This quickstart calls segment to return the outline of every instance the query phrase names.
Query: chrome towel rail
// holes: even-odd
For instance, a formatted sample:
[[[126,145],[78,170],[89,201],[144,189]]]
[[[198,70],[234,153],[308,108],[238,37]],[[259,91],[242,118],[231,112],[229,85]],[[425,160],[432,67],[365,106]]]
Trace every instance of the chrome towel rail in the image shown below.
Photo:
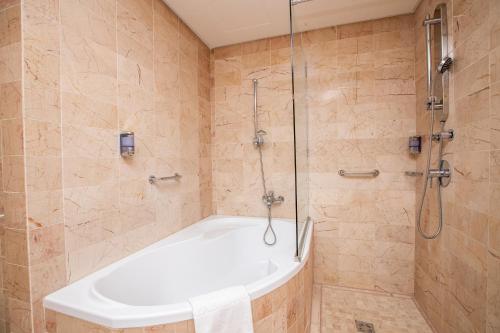
[[[361,172],[349,172],[342,169],[338,171],[338,174],[343,177],[376,177],[380,174],[379,170],[375,169],[373,171]]]
[[[165,181],[172,180],[179,181],[182,176],[180,174],[176,173],[172,176],[161,177],[157,177],[153,175],[149,176],[149,178],[148,179],[150,184],[155,184],[160,181]]]
[[[405,174],[406,176],[417,177],[423,176],[423,172],[417,171],[405,171]]]

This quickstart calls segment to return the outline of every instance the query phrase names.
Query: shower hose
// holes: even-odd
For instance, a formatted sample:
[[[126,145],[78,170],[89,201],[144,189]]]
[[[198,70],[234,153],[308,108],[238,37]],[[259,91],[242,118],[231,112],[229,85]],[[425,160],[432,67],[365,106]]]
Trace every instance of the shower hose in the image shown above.
[[[271,246],[275,245],[277,241],[276,233],[272,225],[272,203],[266,203],[268,214],[268,221],[266,229],[263,235],[263,240],[266,245]],[[262,182],[264,195],[263,196],[264,199],[267,195],[267,189],[266,185],[264,168],[263,159],[262,146],[258,145],[259,156]],[[270,232],[271,238],[268,242],[268,235]]]
[[[423,238],[428,239],[435,239],[440,233],[442,229],[443,223],[442,204],[441,189],[441,185],[442,184],[438,183],[437,196],[438,194],[438,201],[439,219],[438,226],[435,232],[431,234],[426,234],[421,225],[422,221],[422,212],[427,191],[428,184],[430,181],[432,186],[432,178],[429,177],[430,167],[432,155],[432,146],[434,129],[435,115],[435,98],[432,96],[431,103],[430,132],[429,135],[429,148],[428,150],[426,167],[424,188],[423,189],[418,213],[417,218],[417,227],[419,232]],[[442,151],[443,147],[442,142],[444,140],[439,140],[439,160],[443,159],[442,158]],[[444,123],[441,121],[441,125],[443,128]]]

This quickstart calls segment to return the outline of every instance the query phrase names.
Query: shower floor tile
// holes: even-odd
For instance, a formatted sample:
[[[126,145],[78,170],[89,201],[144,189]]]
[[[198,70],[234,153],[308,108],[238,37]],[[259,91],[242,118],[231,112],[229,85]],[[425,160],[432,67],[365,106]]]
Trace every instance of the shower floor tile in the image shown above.
[[[387,294],[316,285],[314,291],[311,333],[358,333],[355,320],[372,323],[376,333],[433,333],[410,297],[394,296]]]

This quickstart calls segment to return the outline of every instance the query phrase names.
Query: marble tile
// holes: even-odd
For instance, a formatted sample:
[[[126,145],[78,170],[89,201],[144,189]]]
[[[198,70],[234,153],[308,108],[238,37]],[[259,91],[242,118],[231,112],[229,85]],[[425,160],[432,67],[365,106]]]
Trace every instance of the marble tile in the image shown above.
[[[117,10],[117,26],[119,30],[124,32],[131,37],[143,43],[147,46],[152,46],[153,38],[153,0],[142,0],[140,1],[126,0],[118,3]]]
[[[26,266],[28,265],[28,254],[27,250],[28,248],[28,244],[26,236],[26,231],[21,229],[22,230],[10,229],[5,229],[4,237],[5,241],[4,250],[5,262],[10,264]]]
[[[2,143],[2,153],[5,155],[15,155],[19,156],[24,155],[24,147],[23,122],[21,118],[14,119],[6,120],[1,121]]]
[[[73,187],[96,186],[112,182],[117,180],[119,171],[117,158],[97,158],[75,157],[64,158],[63,164],[64,162],[63,183],[65,188]]]
[[[101,44],[95,40],[86,38],[70,27],[63,25],[62,28],[61,59],[61,89],[65,92],[80,94],[90,97],[100,102],[111,104],[116,104],[116,89],[117,59],[115,51],[111,46]]]
[[[52,89],[59,89],[59,55],[52,50],[45,48],[46,49],[39,48],[26,40],[23,55],[25,64],[24,73],[24,81],[27,87],[33,88]]]
[[[49,226],[30,230],[29,235],[30,265],[36,265],[41,263],[41,262],[49,260],[55,257],[64,255],[64,224],[54,224]]]
[[[54,88],[50,89],[46,87],[42,87],[31,85],[25,85],[24,88],[23,95],[25,96],[24,101],[24,109],[27,116],[31,119],[49,122],[57,124],[59,123],[61,118],[60,101],[60,94],[59,90]]]
[[[45,296],[65,286],[67,282],[66,279],[66,258],[64,254],[50,258],[45,258],[50,260],[48,260],[34,264],[33,263],[30,269],[30,280],[32,291],[32,299],[33,303],[42,301]]]
[[[25,302],[30,302],[30,296],[29,275],[27,266],[21,266],[14,264],[7,263],[5,262],[3,267],[4,281],[3,281],[5,290],[7,295],[12,298]]]
[[[106,212],[118,210],[118,203],[115,199],[119,192],[118,184],[116,182],[93,187],[86,187],[68,188],[64,193],[64,205],[66,217],[65,224],[68,225],[72,225],[82,223],[89,220],[93,220],[99,218],[102,214]]]
[[[28,191],[37,191],[58,190],[62,188],[61,159],[60,157],[30,157],[26,159],[26,182]]]
[[[483,19],[488,16],[489,4],[489,0],[481,0],[473,3],[473,2],[462,0],[452,1],[453,17],[453,30],[454,38],[453,45],[456,46],[466,41],[472,34],[476,30],[489,21]]]
[[[33,229],[45,227],[54,224],[63,223],[63,201],[61,189],[56,191],[36,192],[31,191],[27,193],[27,218],[29,227]]]
[[[455,80],[455,89],[454,93],[456,98],[459,98],[468,95],[472,94],[488,87],[490,75],[489,74],[489,60],[488,56],[486,56],[478,60],[469,67],[468,67],[463,71],[457,74]]]
[[[63,114],[62,119],[63,125],[83,126],[107,129],[118,129],[118,114],[116,105],[101,103],[91,99],[82,95],[67,93],[62,93],[62,110]]]
[[[52,123],[33,120],[25,120],[25,130],[26,134],[25,143],[26,147],[25,152],[26,156],[60,156],[62,151],[61,146],[61,127]]]
[[[117,140],[116,131],[109,129],[103,129],[94,127],[74,126],[63,126],[62,131],[63,131],[62,142],[65,159],[66,158],[75,157],[101,159],[117,157],[118,154],[116,150]]]
[[[4,156],[3,159],[2,169],[3,183],[3,190],[6,192],[25,192],[24,162],[24,158],[21,156]]]
[[[21,42],[16,42],[2,47],[0,54],[0,83],[7,83],[12,82],[21,81]]]
[[[31,308],[29,303],[25,301],[20,301],[14,298],[10,297],[8,299],[8,312],[7,316],[10,329],[13,332],[29,333],[32,331],[31,312]]]
[[[89,47],[93,46],[95,47],[100,46],[113,51],[116,47],[115,27],[116,19],[116,3],[108,0],[89,2],[84,2],[73,0],[61,2],[60,11],[60,22],[61,30],[71,32],[83,39],[75,39],[72,41],[68,40],[68,45],[77,45],[73,42],[85,40],[89,43]],[[72,38],[73,34],[67,34],[68,38]],[[67,38],[63,38],[61,46]],[[92,45],[91,42],[94,42],[98,45]],[[65,33],[63,37],[66,37]],[[95,59],[97,62],[99,59]]]
[[[20,81],[0,84],[0,94],[1,98],[0,105],[0,115],[1,119],[6,119],[19,118],[21,114],[21,92]]]
[[[0,9],[0,10],[4,10],[11,7],[19,4],[19,0],[4,0],[1,2]]]
[[[373,324],[376,331],[389,332],[416,332],[421,333],[426,332],[430,333],[433,332],[417,309],[412,299],[408,297],[394,296],[383,294],[322,286],[321,289],[321,332],[333,332],[337,333],[346,332],[356,332],[355,320],[365,321]]]
[[[26,229],[26,202],[25,193],[3,193],[2,200],[3,200],[5,217],[4,224],[5,228],[10,228],[19,230]]]

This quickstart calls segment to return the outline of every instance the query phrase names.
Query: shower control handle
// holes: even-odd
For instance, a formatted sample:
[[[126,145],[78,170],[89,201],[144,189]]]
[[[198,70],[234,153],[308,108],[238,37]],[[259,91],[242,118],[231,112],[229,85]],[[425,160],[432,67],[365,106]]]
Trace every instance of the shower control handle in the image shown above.
[[[431,187],[433,178],[438,178],[440,186],[446,187],[450,183],[451,179],[451,168],[449,162],[445,160],[441,160],[439,167],[439,169],[430,169],[427,176],[430,181]]]
[[[267,205],[265,206],[271,207],[274,203],[280,204],[284,202],[284,197],[280,195],[279,196],[275,196],[274,191],[270,191],[262,197],[263,202]]]
[[[432,135],[432,140],[438,142],[442,140],[448,140],[450,141],[454,139],[454,130],[452,129],[447,130],[449,131],[445,131],[438,133],[436,133]]]
[[[451,177],[451,173],[450,170],[446,169],[446,170],[435,169],[431,169],[430,168],[428,177],[431,178]]]

